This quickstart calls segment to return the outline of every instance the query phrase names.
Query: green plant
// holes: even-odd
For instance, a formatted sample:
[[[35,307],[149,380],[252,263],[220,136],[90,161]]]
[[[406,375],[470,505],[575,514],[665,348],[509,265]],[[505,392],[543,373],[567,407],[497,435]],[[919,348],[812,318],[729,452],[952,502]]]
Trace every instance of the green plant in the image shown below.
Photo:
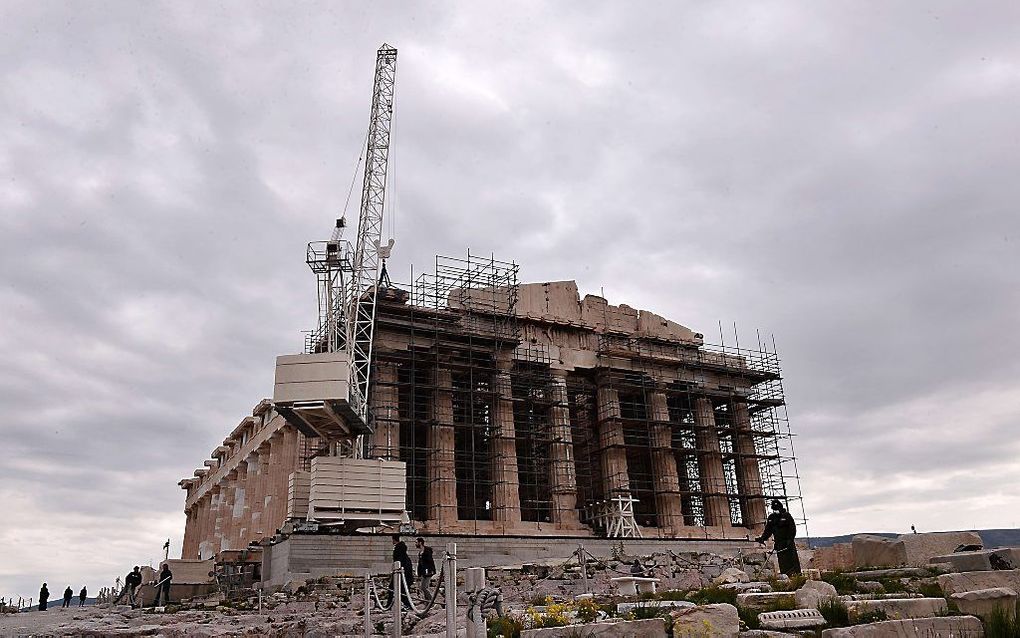
[[[577,619],[584,623],[589,623],[594,621],[598,618],[600,609],[597,603],[591,599],[583,599],[576,602],[574,609]]]
[[[945,594],[940,585],[936,582],[925,582],[919,584],[917,587],[917,591],[927,598],[945,598]]]
[[[760,628],[760,623],[758,617],[758,610],[747,607],[737,607],[740,619],[749,630],[755,630]]]
[[[488,624],[488,638],[519,638],[524,628],[524,623],[517,619],[507,616],[502,616],[489,621]]]
[[[547,602],[551,602],[551,597],[546,596],[542,595],[534,595],[529,601],[530,606],[543,606],[547,604]]]
[[[837,571],[824,574],[821,577],[822,580],[834,586],[839,594],[844,595],[856,593],[857,589],[857,582],[854,577],[842,572]]]
[[[848,609],[844,602],[836,598],[830,598],[819,601],[818,610],[825,619],[828,627],[846,627],[851,625]]]
[[[907,591],[907,587],[897,578],[891,578],[890,577],[878,579],[887,593],[901,593]]]
[[[982,619],[986,638],[1020,638],[1020,603],[1012,610],[1002,606],[997,607],[992,613]]]
[[[657,597],[659,600],[670,601],[676,601],[687,600],[687,592],[682,590],[666,590],[658,593]]]
[[[789,578],[788,580],[783,581],[773,578],[768,581],[772,587],[773,591],[794,591],[802,587],[807,580],[806,576],[798,575]]]
[[[688,594],[687,600],[700,605],[706,604],[727,603],[732,605],[736,605],[737,593],[734,589],[725,589],[715,586],[708,587],[693,591]]]

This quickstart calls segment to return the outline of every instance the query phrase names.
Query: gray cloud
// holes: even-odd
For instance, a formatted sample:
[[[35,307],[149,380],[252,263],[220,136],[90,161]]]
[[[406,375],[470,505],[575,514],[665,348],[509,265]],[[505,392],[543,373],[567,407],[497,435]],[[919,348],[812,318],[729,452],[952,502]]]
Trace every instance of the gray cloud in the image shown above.
[[[7,3],[0,11],[0,384],[5,453],[0,460],[0,495],[10,524],[0,533],[0,593],[32,594],[40,581],[73,578],[97,589],[134,563],[156,558],[167,535],[180,547],[182,494],[176,486],[271,387],[273,356],[297,350],[314,317],[314,282],[302,262],[304,242],[323,237],[343,205],[365,129],[373,52],[383,40],[400,48],[394,145],[394,275],[426,269],[435,253],[462,254],[466,248],[520,261],[524,280],[577,279],[583,291],[659,312],[709,335],[736,320],[746,344],[759,326],[780,343],[809,516],[815,533],[1015,525],[1016,497],[1001,488],[1020,478],[1010,435],[1018,425],[1018,215],[1019,71],[1015,5],[809,3],[619,4],[385,4],[67,4]]]

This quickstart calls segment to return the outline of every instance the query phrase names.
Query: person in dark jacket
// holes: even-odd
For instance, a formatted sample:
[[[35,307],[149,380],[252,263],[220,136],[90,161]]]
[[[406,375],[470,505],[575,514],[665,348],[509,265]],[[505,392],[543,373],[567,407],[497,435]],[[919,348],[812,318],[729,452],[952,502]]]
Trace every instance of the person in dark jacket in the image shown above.
[[[407,546],[401,539],[399,533],[392,536],[393,543],[392,560],[400,563],[403,571],[404,582],[407,586],[408,592],[414,577],[414,570],[413,565],[409,556]],[[412,604],[404,591],[400,591],[401,599],[404,605],[409,606]],[[394,597],[391,587],[390,600]]]
[[[85,601],[87,597],[87,589],[84,585],[79,593],[79,607],[84,607]]]
[[[39,595],[39,607],[38,607],[40,611],[47,611],[47,603],[49,596],[49,592],[47,587],[47,583],[44,582],[40,590]]]
[[[419,590],[423,598],[428,599],[431,597],[430,587],[431,579],[436,573],[436,569],[433,554],[432,548],[426,545],[423,537],[416,538],[416,545],[419,552],[417,571]]]
[[[632,576],[637,577],[646,577],[646,571],[644,567],[641,563],[639,559],[635,559],[632,564],[630,568],[630,572]]]
[[[68,585],[64,592],[63,597],[63,601],[62,608],[69,608],[70,602],[74,595],[74,593],[71,587]]]
[[[169,603],[170,591],[173,576],[168,564],[164,563],[161,570],[156,577],[156,596],[152,607],[157,607],[161,605],[165,605]]]
[[[795,544],[795,539],[797,531],[795,521],[792,516],[778,499],[774,499],[771,504],[773,512],[769,515],[762,535],[756,539],[758,543],[763,543],[771,537],[774,539],[774,548],[776,552],[781,572],[791,577],[802,573]]]
[[[128,596],[130,605],[136,607],[136,591],[142,582],[142,577],[139,566],[135,566],[133,570],[125,578],[123,589],[114,601],[114,605],[118,604],[122,598],[126,595]]]

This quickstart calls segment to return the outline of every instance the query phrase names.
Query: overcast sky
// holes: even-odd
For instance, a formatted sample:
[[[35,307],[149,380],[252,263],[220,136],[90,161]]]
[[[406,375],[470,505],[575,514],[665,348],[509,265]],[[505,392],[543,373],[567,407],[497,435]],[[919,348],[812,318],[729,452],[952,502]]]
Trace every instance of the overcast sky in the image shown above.
[[[179,556],[185,495],[177,486],[272,387],[274,356],[298,351],[315,320],[315,282],[304,263],[304,243],[326,237],[346,198],[367,123],[375,51],[384,40],[399,49],[389,233],[396,237],[391,273],[426,269],[434,254],[485,253],[520,262],[523,281],[576,279],[583,293],[604,291],[609,301],[652,310],[715,338],[718,323],[776,335],[812,534],[1020,526],[1020,383],[1020,215],[1020,4],[939,2],[557,3],[66,3],[0,2],[0,464],[0,595],[37,595],[39,583],[97,589],[135,564],[158,560],[166,537]]]

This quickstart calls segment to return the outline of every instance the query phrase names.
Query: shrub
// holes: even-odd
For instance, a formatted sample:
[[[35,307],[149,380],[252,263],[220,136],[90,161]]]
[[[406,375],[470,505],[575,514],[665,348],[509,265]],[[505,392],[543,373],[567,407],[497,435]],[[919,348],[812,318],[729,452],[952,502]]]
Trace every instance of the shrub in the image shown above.
[[[746,607],[738,607],[738,612],[740,619],[749,630],[755,630],[760,628],[760,623],[758,619],[758,610]]]
[[[885,621],[888,620],[888,615],[884,610],[879,609],[871,611],[860,614],[856,619],[855,624],[859,625]]]
[[[828,627],[845,627],[850,626],[850,622],[848,609],[844,602],[836,598],[830,598],[819,601],[818,610],[825,619]]]
[[[576,602],[574,610],[578,619],[579,620],[584,623],[589,623],[595,621],[599,616],[600,609],[597,603],[591,599],[583,599]]]
[[[519,638],[524,627],[523,623],[519,620],[508,616],[504,616],[493,619],[488,622],[488,638]]]
[[[734,589],[725,589],[715,586],[711,586],[702,589],[693,591],[688,594],[686,599],[697,604],[706,604],[727,603],[732,605],[736,605],[737,593]]]
[[[939,584],[935,582],[926,582],[918,585],[917,588],[918,593],[920,593],[924,596],[930,598],[944,598],[946,597],[944,592]]]
[[[887,593],[899,593],[907,591],[907,587],[897,578],[881,578],[879,581]]]
[[[837,571],[821,575],[821,580],[825,581],[834,586],[839,594],[844,595],[856,593],[857,589],[857,583],[854,577],[844,573]]]

